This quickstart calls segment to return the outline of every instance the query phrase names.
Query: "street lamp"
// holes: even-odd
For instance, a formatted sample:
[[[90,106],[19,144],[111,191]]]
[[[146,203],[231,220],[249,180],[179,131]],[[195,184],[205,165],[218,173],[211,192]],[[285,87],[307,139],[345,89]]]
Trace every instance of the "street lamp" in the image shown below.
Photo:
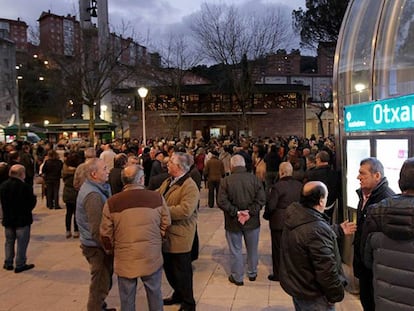
[[[328,115],[326,111],[325,116],[325,120],[328,131],[327,129],[327,135],[328,137],[330,133],[329,133],[330,131],[329,126]],[[323,104],[326,110],[327,111],[330,107],[330,103],[328,102],[326,102]]]
[[[104,104],[100,106],[101,110],[103,114],[102,113],[103,117],[102,119],[105,120],[105,114],[107,110],[108,106],[107,108],[107,105]]]
[[[144,87],[141,87],[138,89],[138,93],[142,100],[142,118],[143,136],[143,143],[145,147],[146,145],[146,133],[145,114],[145,97],[146,97],[148,93],[148,89]]]
[[[361,93],[364,89],[365,91],[366,86],[362,83],[357,83],[356,85],[355,83],[355,87],[354,85],[356,91],[358,92],[359,104],[361,101]]]

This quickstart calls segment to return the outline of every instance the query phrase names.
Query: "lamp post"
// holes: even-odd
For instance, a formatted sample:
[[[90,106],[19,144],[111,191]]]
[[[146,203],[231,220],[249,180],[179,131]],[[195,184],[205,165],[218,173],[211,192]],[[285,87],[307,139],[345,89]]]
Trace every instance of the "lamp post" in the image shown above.
[[[145,147],[146,145],[146,133],[145,114],[145,97],[146,97],[148,93],[148,89],[144,87],[140,87],[138,90],[138,93],[142,100],[142,124],[143,130],[142,128],[143,134],[143,143]]]
[[[325,121],[327,126],[328,131],[327,132],[327,136],[329,136],[330,132],[329,134],[329,129],[328,116],[326,111],[325,117]],[[324,105],[324,106],[326,110],[327,111],[328,111],[329,107],[330,109],[330,104],[329,102],[325,102]]]

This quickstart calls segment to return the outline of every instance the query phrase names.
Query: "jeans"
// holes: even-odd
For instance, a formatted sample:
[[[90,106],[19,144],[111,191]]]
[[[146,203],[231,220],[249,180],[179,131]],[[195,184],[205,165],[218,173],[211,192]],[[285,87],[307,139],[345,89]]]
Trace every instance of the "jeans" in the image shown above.
[[[81,246],[83,254],[89,263],[91,278],[87,308],[88,311],[101,311],[105,305],[105,300],[112,286],[113,262],[113,256],[106,254],[103,249],[96,247],[89,247]]]
[[[163,302],[161,289],[162,271],[162,266],[157,271],[152,274],[148,276],[142,276],[141,279],[143,282],[146,291],[148,306],[149,311],[163,311]],[[133,278],[131,279],[118,276],[118,281],[119,293],[121,304],[121,311],[136,311],[135,302],[138,278]]]
[[[5,264],[9,266],[13,265],[15,254],[15,242],[17,239],[16,268],[24,266],[26,263],[26,253],[30,238],[30,233],[31,225],[23,227],[5,227]]]
[[[258,243],[259,239],[260,227],[255,229],[235,232],[233,232],[226,230],[226,238],[228,243],[230,254],[230,258],[231,274],[236,282],[242,282],[244,273],[244,266],[242,250],[242,236],[245,242],[247,253],[247,264],[248,268],[247,273],[249,277],[257,277],[258,253]]]
[[[331,303],[329,303],[325,297],[320,297],[310,300],[301,299],[293,297],[293,301],[295,308],[296,311],[335,311],[335,305]]]
[[[66,231],[71,231],[71,227],[72,217],[73,219],[74,231],[77,232],[78,230],[75,213],[76,209],[76,204],[74,203],[66,203],[66,214],[65,221]]]

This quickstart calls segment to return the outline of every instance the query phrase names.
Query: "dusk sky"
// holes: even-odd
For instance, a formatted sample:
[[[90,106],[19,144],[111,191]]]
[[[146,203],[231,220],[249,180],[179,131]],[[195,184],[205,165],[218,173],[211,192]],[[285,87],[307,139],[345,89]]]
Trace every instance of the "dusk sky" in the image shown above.
[[[246,0],[232,1],[228,0],[216,1],[192,0],[109,0],[108,4],[109,8],[109,19],[111,31],[118,33],[122,32],[126,35],[133,36],[143,43],[156,41],[163,33],[186,28],[185,23],[187,18],[192,14],[199,11],[202,3],[225,4],[229,5],[233,4],[242,9],[255,10],[259,10],[268,5],[277,5],[286,10],[286,14],[290,16],[291,11],[300,7],[305,7],[305,0]],[[37,0],[33,1],[21,0],[0,0],[0,18],[15,19],[19,17],[32,27],[36,27],[38,19],[42,11],[50,11],[55,14],[60,15],[65,15],[69,14],[78,16],[78,0]],[[122,25],[126,25],[127,30],[122,30]]]

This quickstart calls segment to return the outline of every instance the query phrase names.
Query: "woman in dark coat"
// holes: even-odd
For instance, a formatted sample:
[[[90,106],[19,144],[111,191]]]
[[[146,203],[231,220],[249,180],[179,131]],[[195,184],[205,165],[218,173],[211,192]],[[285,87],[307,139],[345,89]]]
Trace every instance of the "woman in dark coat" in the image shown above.
[[[76,152],[70,152],[66,157],[62,172],[62,178],[64,183],[63,196],[63,200],[66,205],[66,215],[65,220],[66,234],[66,238],[72,237],[71,224],[73,218],[73,227],[74,231],[73,235],[74,239],[79,237],[79,233],[77,224],[75,216],[76,206],[76,201],[78,192],[73,185],[74,175],[77,167],[82,161],[80,154]]]

